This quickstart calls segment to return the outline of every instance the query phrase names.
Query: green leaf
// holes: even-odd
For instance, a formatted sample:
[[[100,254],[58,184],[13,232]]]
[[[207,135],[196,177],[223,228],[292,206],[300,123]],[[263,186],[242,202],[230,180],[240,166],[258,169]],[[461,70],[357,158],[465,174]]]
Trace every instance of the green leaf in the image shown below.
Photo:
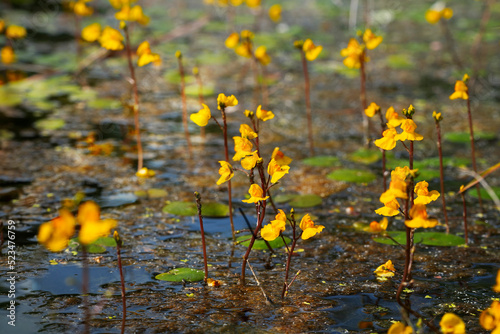
[[[348,155],[348,159],[352,161],[364,164],[371,164],[376,162],[381,159],[381,152],[378,150],[370,149],[366,149],[362,148]]]
[[[186,96],[197,97],[199,96],[199,87],[198,83],[193,85],[189,85],[185,87],[185,92]],[[215,94],[215,90],[213,86],[209,85],[203,85],[202,88],[202,96],[212,96]],[[201,110],[201,105],[200,108]]]
[[[159,280],[174,282],[180,282],[184,280],[190,282],[195,282],[200,281],[204,279],[204,271],[190,268],[177,268],[169,271],[169,272],[156,275],[155,278]]]
[[[149,198],[159,198],[166,197],[168,194],[166,190],[162,189],[155,188],[151,188],[147,190],[147,194]]]
[[[298,208],[307,208],[317,206],[322,204],[322,199],[320,196],[313,194],[306,194],[302,195],[299,195],[292,199],[289,203],[290,206]]]
[[[88,105],[90,108],[97,109],[118,109],[122,108],[122,104],[119,100],[107,98],[98,98],[88,101]]]
[[[168,213],[181,216],[195,216],[197,213],[197,208],[195,203],[193,202],[187,202],[175,201],[169,203],[165,206],[164,206],[162,210],[164,213]]]
[[[206,217],[224,217],[229,216],[229,206],[221,203],[213,202],[209,202],[207,203],[202,203],[202,215]]]
[[[468,132],[449,132],[444,134],[444,139],[451,142],[456,143],[465,144],[470,142],[470,133]],[[492,140],[496,138],[496,134],[495,133],[487,132],[475,132],[474,135],[475,140]]]
[[[459,236],[448,234],[441,232],[416,232],[414,235],[414,242],[419,243],[430,246],[456,246],[464,244],[465,240]],[[395,240],[402,245],[406,245],[406,232],[400,231],[392,231],[386,233],[389,235]],[[377,237],[372,240],[382,244],[393,245],[397,245],[394,241],[388,238],[384,237]]]
[[[319,167],[336,167],[340,166],[340,160],[338,157],[332,156],[317,156],[308,158],[302,160],[303,163],[310,166]]]
[[[414,62],[409,55],[405,54],[395,54],[391,55],[388,55],[387,60],[388,66],[394,69],[413,69],[414,67]]]
[[[252,247],[252,249],[259,250],[268,250],[268,248],[264,240],[260,239],[256,239]],[[285,245],[281,237],[279,237],[272,241],[268,241],[269,245],[274,249],[281,248],[285,246]],[[242,241],[244,242],[239,243],[247,248],[250,244],[251,235],[242,235],[237,238],[237,241]],[[285,236],[284,238],[287,244],[291,243],[291,239]],[[245,241],[242,240],[247,240]]]
[[[484,188],[480,188],[480,193],[482,198],[492,200],[492,199],[489,194]],[[477,191],[478,190],[473,189],[469,189],[467,192],[471,197],[478,198]],[[491,187],[493,191],[497,196],[499,199],[500,197],[500,187]]]
[[[116,247],[116,242],[114,238],[110,237],[100,237],[95,241],[87,246],[87,252],[94,254],[101,254],[107,251],[106,247]],[[69,242],[69,248],[81,252],[82,248],[80,243],[77,238],[72,238]]]
[[[57,130],[65,126],[65,121],[62,119],[43,119],[35,122],[34,126],[38,129],[42,131],[50,131]]]
[[[299,195],[293,194],[278,194],[280,195],[273,196],[273,201],[277,204],[285,203],[288,202],[298,196]]]
[[[372,173],[368,171],[359,170],[351,169],[339,169],[327,174],[327,178],[338,181],[352,182],[361,183],[368,183],[376,179],[376,176]]]

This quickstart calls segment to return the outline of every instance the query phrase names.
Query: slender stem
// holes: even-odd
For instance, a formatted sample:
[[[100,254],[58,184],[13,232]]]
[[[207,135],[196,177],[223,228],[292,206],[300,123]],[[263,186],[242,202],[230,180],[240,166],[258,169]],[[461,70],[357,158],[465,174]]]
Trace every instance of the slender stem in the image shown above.
[[[230,222],[232,234],[233,242],[236,240],[235,235],[233,216],[232,203],[232,187],[231,180],[227,181],[228,187],[228,202],[229,212]],[[225,109],[221,107],[221,111],[223,123],[222,129],[223,131],[224,143],[225,161],[229,163],[228,143],[227,134],[227,122],[226,118]]]
[[[121,253],[121,240],[117,241],[117,258],[120,276],[121,282],[121,287],[122,305],[123,311],[121,327],[121,334],[124,334],[125,330],[127,306],[126,302],[125,283],[122,264]]]
[[[200,105],[204,104],[205,102],[203,94],[203,83],[200,75],[198,71],[195,72],[195,77],[197,81],[198,85],[198,93]],[[206,139],[206,134],[205,127],[200,127],[200,134],[204,142]]]
[[[189,133],[188,124],[187,105],[185,91],[185,77],[184,68],[182,62],[182,56],[181,54],[178,58],[177,56],[178,61],[179,69],[181,80],[181,87],[182,109],[182,118],[185,136],[188,148],[188,150],[190,157],[192,151],[190,137]]]
[[[467,214],[467,209],[465,197],[465,192],[461,192],[460,194],[461,194],[463,205],[463,211],[464,229],[464,235],[465,243],[468,244],[468,233]]]
[[[384,193],[387,189],[387,184],[386,165],[386,151],[383,149],[381,149],[382,153],[382,165],[383,179],[383,183]],[[380,118],[381,130],[382,135],[384,131],[385,131],[386,127],[381,111],[379,109],[378,113]]]
[[[471,152],[471,156],[473,168],[474,171],[477,175],[477,168],[475,154],[475,144],[473,126],[473,125],[470,102],[470,98],[468,98],[467,101],[468,117],[470,134]],[[477,185],[476,183],[476,188],[478,196],[481,211],[483,211],[483,205],[482,198],[481,196],[479,182]]]
[[[128,62],[131,78],[133,90],[134,98],[134,106],[133,104],[134,117],[135,133],[137,145],[138,157],[138,172],[143,166],[143,152],[141,138],[140,134],[139,111],[139,97],[136,77],[134,67],[132,63],[132,54],[130,44],[130,40],[128,30],[128,26],[125,26],[123,30],[124,30],[126,43],[126,50]]]
[[[443,215],[444,213],[446,228],[446,232],[448,235],[449,231],[449,225],[447,212],[446,207],[445,193],[444,184],[444,179],[443,158],[442,152],[441,133],[439,121],[436,120],[437,144],[440,166],[440,186],[442,201]]]
[[[197,206],[197,210],[199,219],[202,242],[202,243],[204,262],[204,270],[205,272],[204,281],[206,284],[208,277],[208,270],[207,257],[206,246],[204,230],[203,219],[201,211],[202,207],[201,200],[201,195],[197,192],[194,193],[195,197]]]
[[[88,259],[87,252],[87,248],[85,245],[81,245],[82,247],[82,285],[83,305],[85,314],[84,317],[84,333],[87,334],[90,332],[90,310],[88,298],[89,273]]]
[[[240,279],[240,283],[241,285],[245,285],[245,278],[246,264],[253,246],[254,242],[255,242],[258,231],[260,231],[265,215],[266,205],[266,201],[264,200],[256,204],[256,206],[258,214],[258,218],[257,225],[255,231],[254,235],[253,233],[248,247],[245,254],[244,254],[242,266]],[[263,189],[264,193],[263,195],[265,198],[265,189]]]
[[[364,111],[367,107],[366,90],[366,80],[365,57],[365,50],[363,50],[363,54],[361,55],[360,68],[360,98],[362,110],[361,111],[363,119],[363,126],[364,142],[365,146],[369,144],[369,119],[367,115],[366,115]]]
[[[291,260],[292,255],[293,257],[293,252],[297,242],[298,238],[295,237],[295,227],[294,230],[294,238],[292,244],[288,253],[286,267],[284,285],[283,283],[283,288],[281,296],[282,300],[284,298],[287,291],[288,284],[287,284],[289,273],[290,266]]]
[[[304,51],[301,50],[301,55],[304,77],[305,100],[306,108],[306,112],[308,132],[308,137],[311,157],[315,155],[314,143],[313,138],[312,115],[310,97],[310,82],[308,70],[307,62]]]

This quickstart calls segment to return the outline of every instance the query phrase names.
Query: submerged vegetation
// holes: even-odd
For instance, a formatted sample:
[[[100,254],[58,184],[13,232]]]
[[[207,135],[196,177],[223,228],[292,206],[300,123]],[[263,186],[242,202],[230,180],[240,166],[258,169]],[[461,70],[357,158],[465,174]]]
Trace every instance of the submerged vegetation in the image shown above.
[[[43,9],[43,13],[57,21],[44,30],[35,19],[24,19],[40,7],[31,1],[3,3],[0,21],[0,115],[7,125],[0,128],[3,161],[1,225],[2,277],[15,273],[16,286],[11,282],[0,302],[8,319],[0,327],[10,330],[16,323],[21,332],[281,332],[454,333],[500,331],[500,237],[498,170],[498,86],[496,55],[499,37],[490,31],[500,9],[494,1],[429,4],[408,2],[408,8],[371,2],[315,1],[211,1],[77,0]],[[437,38],[431,30],[439,22],[443,35]],[[465,100],[466,112],[452,100]]]

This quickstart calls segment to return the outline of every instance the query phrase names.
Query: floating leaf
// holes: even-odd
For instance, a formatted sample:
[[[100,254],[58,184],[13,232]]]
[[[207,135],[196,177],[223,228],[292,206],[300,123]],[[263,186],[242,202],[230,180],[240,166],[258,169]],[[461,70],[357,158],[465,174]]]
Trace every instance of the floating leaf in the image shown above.
[[[57,130],[65,126],[65,121],[62,119],[43,119],[35,122],[34,126],[38,129],[42,131],[50,131]]]
[[[359,170],[351,169],[338,169],[328,174],[327,177],[332,180],[349,182],[364,183],[368,183],[376,179],[376,176],[372,173],[368,171]]]
[[[308,158],[302,160],[303,163],[310,166],[319,167],[336,167],[340,166],[340,160],[338,157],[332,156],[317,156]]]
[[[461,237],[441,232],[416,232],[414,235],[414,243],[420,243],[425,245],[434,246],[456,246],[464,244],[465,240]],[[390,236],[400,244],[405,246],[406,242],[406,232],[400,231],[392,231],[386,233]],[[373,239],[373,240],[379,243],[390,245],[397,245],[394,241],[386,237],[377,237]]]
[[[392,55],[388,55],[388,57],[386,57],[387,62],[389,66],[390,67],[394,69],[413,69],[414,67],[414,62],[409,55],[405,54],[394,54]]]
[[[280,194],[276,196],[273,196],[273,201],[278,204],[284,203],[288,202],[298,196],[299,195],[293,194]]]
[[[149,198],[159,198],[166,197],[168,194],[166,190],[162,189],[155,188],[151,188],[147,190],[147,194]]]
[[[88,101],[88,105],[90,108],[97,109],[118,109],[122,108],[122,104],[119,100],[107,98],[98,98]]]
[[[209,202],[207,203],[202,203],[202,215],[206,217],[224,217],[229,216],[229,206],[221,203],[213,202]]]
[[[204,279],[204,271],[190,268],[177,268],[169,271],[169,272],[156,275],[155,278],[159,280],[174,282],[182,282],[183,280],[189,282],[195,282],[200,281]]]
[[[268,248],[265,241],[261,239],[256,239],[252,247],[252,249],[259,250],[268,250]],[[272,241],[268,241],[269,245],[274,249],[280,248],[285,246],[285,245],[281,237],[279,237]],[[242,235],[237,238],[237,241],[244,241],[240,243],[240,244],[246,247],[248,247],[252,236],[250,235]],[[287,244],[291,243],[291,239],[285,236],[284,238]]]
[[[196,84],[194,85],[190,85],[186,86],[185,91],[186,96],[197,97],[199,96],[199,86],[200,85]],[[203,96],[211,96],[215,94],[215,90],[213,86],[203,85],[202,88],[202,92],[201,92]]]
[[[316,206],[322,204],[322,198],[319,196],[315,194],[306,194],[302,195],[299,195],[294,197],[289,203],[290,206],[298,208],[307,208]]]
[[[458,143],[462,144],[471,142],[470,141],[470,133],[468,132],[449,132],[444,134],[444,139],[447,141],[454,143]],[[495,133],[487,132],[475,132],[474,134],[475,140],[493,140],[497,137]]]
[[[97,254],[105,253],[107,251],[106,247],[116,247],[116,242],[114,238],[110,237],[101,237],[89,245],[87,247],[87,251],[88,253]],[[82,251],[81,245],[77,238],[74,238],[69,240],[69,248],[76,250],[80,252]]]
[[[484,188],[480,188],[480,190],[481,198],[486,199],[492,200],[492,199],[488,192]],[[497,196],[499,199],[500,197],[500,187],[491,187],[493,191]],[[473,190],[469,190],[468,193],[471,197],[478,198],[477,192],[474,188]]]
[[[195,203],[193,202],[187,202],[175,201],[169,203],[165,206],[164,206],[162,210],[164,213],[168,213],[181,216],[193,216],[197,214],[197,208]]]
[[[364,164],[371,164],[376,162],[381,159],[381,152],[378,150],[370,149],[366,149],[362,148],[348,155],[348,159],[352,161]]]

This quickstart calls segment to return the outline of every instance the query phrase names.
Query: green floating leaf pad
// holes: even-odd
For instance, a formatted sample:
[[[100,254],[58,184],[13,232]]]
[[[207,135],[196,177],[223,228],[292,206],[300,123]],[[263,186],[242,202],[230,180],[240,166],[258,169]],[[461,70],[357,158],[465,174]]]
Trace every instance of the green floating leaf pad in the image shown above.
[[[229,216],[229,206],[221,203],[215,202],[209,202],[207,203],[202,203],[202,215],[206,217],[224,217]]]
[[[277,204],[285,203],[288,202],[298,196],[299,195],[293,194],[279,194],[281,195],[273,196],[273,201]]]
[[[264,240],[260,239],[256,239],[252,247],[252,249],[259,250],[268,250],[268,248]],[[285,245],[281,237],[279,237],[272,241],[268,241],[269,245],[274,249],[281,248],[285,246]],[[243,241],[239,244],[248,247],[252,236],[250,235],[242,235],[237,238],[237,241]],[[284,238],[287,244],[291,243],[291,239],[285,236]]]
[[[186,86],[185,91],[186,96],[197,97],[199,96],[199,87],[196,83],[196,85],[190,85]],[[211,96],[215,94],[215,91],[213,86],[207,86],[203,85],[202,88],[202,96]],[[201,105],[200,108],[201,110]]]
[[[301,161],[305,164],[310,166],[319,167],[337,167],[341,165],[340,163],[340,159],[338,157],[332,156],[314,156],[316,157],[307,158]]]
[[[183,280],[189,282],[195,282],[200,281],[204,279],[204,271],[190,268],[177,268],[169,271],[169,272],[156,275],[155,278],[159,280],[174,282],[182,282]]]
[[[371,164],[376,162],[381,159],[381,153],[379,150],[367,149],[362,148],[348,155],[348,159],[352,161],[364,164]]]
[[[149,198],[157,198],[166,197],[168,194],[166,190],[162,189],[155,188],[151,188],[147,190],[147,194]]]
[[[121,101],[115,99],[105,98],[97,98],[89,101],[88,100],[88,105],[90,108],[99,109],[118,109],[122,108],[122,104]]]
[[[352,182],[361,183],[368,183],[376,179],[376,176],[372,173],[368,171],[359,170],[351,169],[339,169],[327,174],[327,178],[338,181]]]
[[[193,216],[197,214],[197,208],[195,203],[193,202],[189,202],[173,201],[175,202],[171,202],[162,208],[163,213],[168,213],[181,216]]]
[[[470,141],[470,133],[468,132],[448,132],[450,133],[445,133],[444,138],[447,142],[448,141],[455,143],[469,143]],[[475,140],[492,140],[496,138],[496,134],[495,133],[485,132],[475,132],[474,134]]]
[[[414,68],[414,63],[409,55],[405,54],[396,54],[392,55],[387,56],[387,62],[389,66],[390,67],[394,69],[410,69]]]
[[[492,200],[491,196],[489,194],[484,188],[480,188],[480,192],[482,200],[483,199],[487,199]],[[472,189],[468,189],[467,194],[471,196],[471,197],[478,198],[477,191],[474,186]],[[500,187],[491,187],[493,191],[497,196],[499,199],[500,197]]]
[[[465,240],[461,237],[454,235],[441,232],[416,232],[414,235],[414,241],[416,244],[419,243],[426,245],[433,246],[456,246],[460,245],[465,244]],[[401,245],[406,245],[406,232],[400,231],[392,231],[387,233]],[[388,238],[384,237],[379,237],[372,239],[375,241],[382,244],[393,245],[397,245],[394,241]]]
[[[299,208],[307,208],[317,206],[322,204],[322,199],[320,196],[313,194],[307,194],[303,195],[299,195],[294,197],[289,203],[292,207]]]
[[[107,251],[106,247],[116,247],[116,242],[114,238],[110,237],[99,237],[96,241],[87,246],[87,251],[88,253],[97,254],[101,254],[106,252]],[[81,245],[77,238],[70,239],[69,246],[72,249],[77,249],[75,250],[81,251]]]
[[[38,129],[42,131],[46,131],[57,130],[65,126],[65,121],[62,119],[41,119],[43,120],[36,121],[34,125]]]

